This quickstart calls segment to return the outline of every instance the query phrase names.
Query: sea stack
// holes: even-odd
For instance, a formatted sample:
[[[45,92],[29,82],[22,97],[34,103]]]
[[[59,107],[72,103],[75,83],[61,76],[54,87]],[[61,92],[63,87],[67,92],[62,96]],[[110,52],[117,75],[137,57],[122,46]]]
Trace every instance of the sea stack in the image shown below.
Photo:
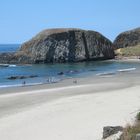
[[[30,40],[21,45],[20,49],[16,54],[19,63],[45,63],[54,62],[58,63],[69,62],[74,62],[85,61],[101,59],[109,59],[114,58],[114,52],[113,50],[111,41],[109,40],[99,33],[94,31],[89,31],[78,29],[68,29],[62,28],[64,29],[50,29],[42,31]]]

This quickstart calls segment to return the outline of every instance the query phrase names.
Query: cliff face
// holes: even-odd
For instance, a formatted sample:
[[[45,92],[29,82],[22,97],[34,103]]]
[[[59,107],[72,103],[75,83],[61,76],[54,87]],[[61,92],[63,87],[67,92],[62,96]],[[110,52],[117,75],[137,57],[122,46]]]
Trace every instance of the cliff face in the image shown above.
[[[140,44],[140,28],[138,28],[128,31],[122,33],[117,36],[113,44],[115,48],[115,49],[122,48],[130,47],[135,46],[139,44]]]
[[[59,63],[68,62],[74,62],[85,61],[94,60],[109,59],[114,58],[114,51],[112,47],[112,43],[109,40],[99,33],[94,31],[89,31],[78,29],[48,29],[50,30],[45,30],[41,32],[33,38],[30,40],[21,45],[20,51],[16,52],[13,56],[10,56],[10,61],[7,62],[10,63],[46,63],[55,62]],[[3,59],[4,62],[8,59]]]
[[[16,53],[16,58],[18,58],[18,62],[21,63],[38,63],[61,62],[72,62],[85,61],[97,59],[109,59],[114,58],[114,52],[112,47],[112,43],[106,38],[97,32],[92,31],[88,31],[77,29],[48,29],[50,30],[45,30],[27,42],[26,42],[22,45],[20,50]]]

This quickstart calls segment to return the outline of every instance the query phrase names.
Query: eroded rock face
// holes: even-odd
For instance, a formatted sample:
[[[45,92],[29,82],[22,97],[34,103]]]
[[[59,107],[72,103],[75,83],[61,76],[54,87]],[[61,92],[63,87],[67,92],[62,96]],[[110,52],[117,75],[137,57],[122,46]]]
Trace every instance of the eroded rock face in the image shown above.
[[[136,29],[124,32],[118,35],[115,40],[113,44],[115,48],[115,49],[128,47],[132,46],[130,47],[135,46],[139,44],[140,44],[140,28],[136,28]]]
[[[45,30],[41,32],[33,38],[23,44],[18,52],[14,54],[14,56],[11,60],[11,62],[22,63],[46,63],[55,62],[59,63],[66,62],[75,62],[84,61],[105,59],[109,59],[114,58],[114,50],[113,50],[111,41],[109,40],[99,33],[94,31],[89,31],[78,29],[48,29],[50,30]]]
[[[114,57],[114,52],[112,48],[112,43],[106,38],[97,32],[92,31],[88,31],[77,29],[49,29],[51,30],[46,30],[40,33],[32,39],[22,45],[20,51],[15,55],[20,56],[18,60],[20,62],[27,62],[27,60],[31,63],[37,63],[62,62],[75,62],[96,59],[109,59]]]

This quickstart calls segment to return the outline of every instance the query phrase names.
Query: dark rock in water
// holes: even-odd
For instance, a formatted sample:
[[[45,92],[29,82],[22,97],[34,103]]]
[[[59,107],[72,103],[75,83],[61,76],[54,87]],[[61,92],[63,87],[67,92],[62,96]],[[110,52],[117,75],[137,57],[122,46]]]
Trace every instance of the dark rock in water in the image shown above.
[[[95,69],[91,69],[88,71],[98,71]]]
[[[26,77],[29,78],[27,77],[31,78],[39,77],[36,75],[33,75]]]
[[[80,72],[77,70],[70,70],[65,73],[69,74],[73,74],[78,73]]]
[[[63,75],[65,73],[63,72],[59,72],[58,75]]]
[[[99,60],[110,59],[114,58],[114,50],[113,50],[111,41],[109,40],[99,33],[94,31],[89,31],[78,29],[66,29],[62,28],[64,29],[53,29],[45,30],[41,32],[36,36],[30,40],[21,45],[21,47],[19,51],[14,54],[13,58],[10,59],[9,63],[13,62],[18,63],[50,63],[55,62],[59,63],[66,62],[77,62],[82,61]]]
[[[107,126],[103,128],[103,139],[104,139],[114,134],[116,134],[120,131],[123,131],[123,127],[119,126]]]
[[[7,79],[12,80],[20,79],[24,79],[24,76],[10,76],[12,77],[8,77]]]
[[[64,73],[69,74],[75,74],[80,72],[77,70],[68,70],[70,71],[63,72],[59,72],[58,75],[63,75]]]
[[[13,64],[15,62],[14,57],[15,53],[0,53],[0,63],[4,64],[12,63],[12,61],[14,61]],[[8,64],[7,67],[9,66]],[[1,64],[1,66],[2,66],[2,65]],[[4,65],[3,64],[3,66],[4,66]],[[6,66],[7,65],[5,65],[5,66]]]
[[[113,45],[115,49],[128,47],[132,46],[130,47],[135,46],[139,44],[140,44],[140,28],[138,28],[128,31],[122,33],[117,36],[113,44]]]
[[[21,79],[34,78],[39,76],[35,75],[31,75],[29,76],[11,76],[6,79],[12,80]]]

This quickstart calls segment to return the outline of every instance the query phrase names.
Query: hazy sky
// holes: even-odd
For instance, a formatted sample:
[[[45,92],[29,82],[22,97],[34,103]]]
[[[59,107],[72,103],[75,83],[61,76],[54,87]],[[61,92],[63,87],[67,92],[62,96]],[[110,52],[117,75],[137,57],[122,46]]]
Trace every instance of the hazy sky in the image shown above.
[[[0,0],[0,43],[21,43],[32,38],[36,34],[42,30],[48,28],[67,27],[71,27],[95,30],[100,32],[107,37],[112,40],[121,32],[126,30],[135,28],[140,26],[140,0]]]

